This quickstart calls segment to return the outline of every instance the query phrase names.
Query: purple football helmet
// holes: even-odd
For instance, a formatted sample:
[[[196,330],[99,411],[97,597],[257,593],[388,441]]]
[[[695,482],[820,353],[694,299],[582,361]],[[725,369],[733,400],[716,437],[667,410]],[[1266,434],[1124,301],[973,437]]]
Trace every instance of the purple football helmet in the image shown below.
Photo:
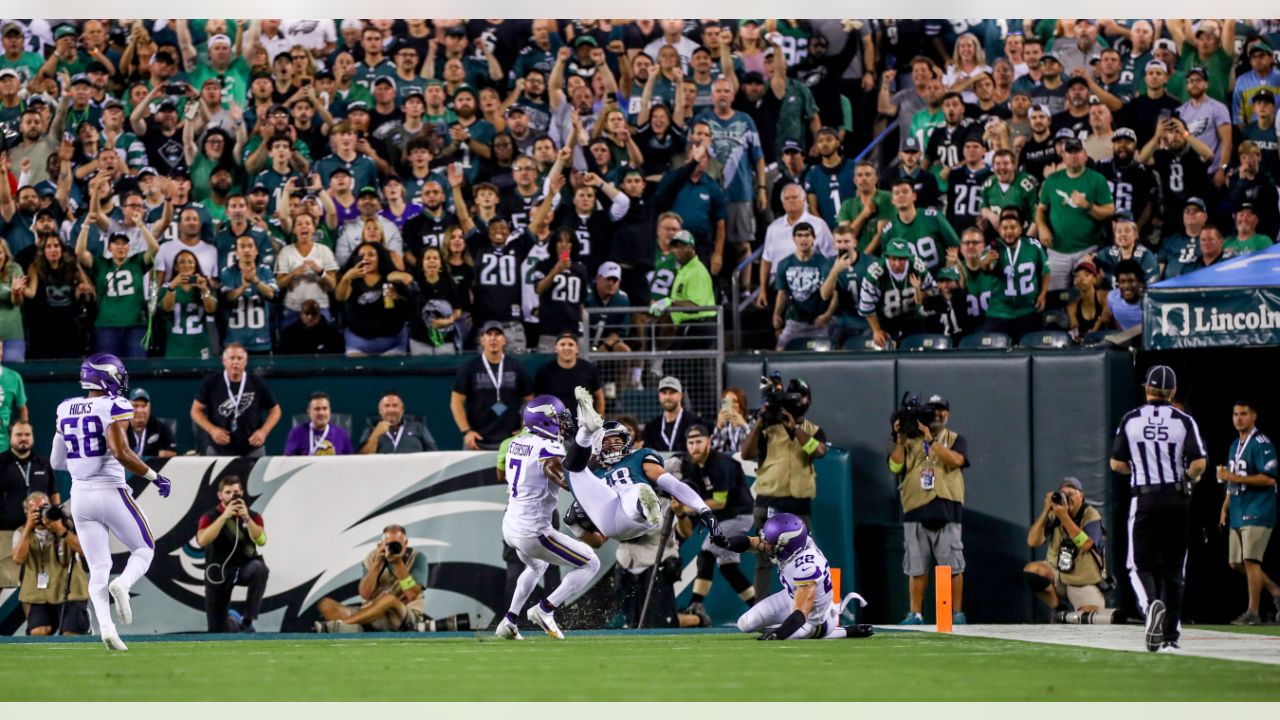
[[[111,396],[123,395],[128,389],[128,372],[120,359],[113,355],[105,353],[96,353],[83,360],[80,370],[80,386],[85,389],[102,391]]]
[[[558,439],[560,435],[561,421],[565,413],[565,407],[559,399],[551,395],[537,395],[529,401],[523,412],[523,424],[525,428],[532,432],[551,438]]]
[[[779,513],[766,520],[759,534],[760,540],[769,545],[772,549],[767,553],[781,560],[786,560],[806,546],[809,536],[808,529],[799,517],[790,513]]]

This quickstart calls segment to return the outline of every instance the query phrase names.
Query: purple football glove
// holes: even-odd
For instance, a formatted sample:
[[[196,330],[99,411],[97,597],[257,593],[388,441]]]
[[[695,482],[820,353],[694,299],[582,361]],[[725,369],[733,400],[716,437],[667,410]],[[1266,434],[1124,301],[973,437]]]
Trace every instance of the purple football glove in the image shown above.
[[[171,481],[163,475],[158,475],[156,479],[152,482],[157,486],[159,493],[162,498],[166,498],[170,495],[171,489]]]

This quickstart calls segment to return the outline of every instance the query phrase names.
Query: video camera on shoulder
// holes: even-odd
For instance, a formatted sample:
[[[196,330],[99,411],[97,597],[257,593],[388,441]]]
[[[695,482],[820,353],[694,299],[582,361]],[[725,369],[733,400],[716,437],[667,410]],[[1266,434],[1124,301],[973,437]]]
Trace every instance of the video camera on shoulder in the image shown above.
[[[922,438],[921,424],[928,426],[933,422],[936,412],[933,408],[924,404],[918,396],[911,395],[909,391],[903,393],[899,408],[891,415],[891,425],[896,422],[898,428],[897,432],[908,439]]]
[[[761,377],[760,389],[762,393],[762,403],[757,412],[766,426],[782,423],[784,410],[799,422],[809,408],[811,396],[807,383],[797,378],[793,378],[784,386],[781,371],[774,371],[770,375]]]

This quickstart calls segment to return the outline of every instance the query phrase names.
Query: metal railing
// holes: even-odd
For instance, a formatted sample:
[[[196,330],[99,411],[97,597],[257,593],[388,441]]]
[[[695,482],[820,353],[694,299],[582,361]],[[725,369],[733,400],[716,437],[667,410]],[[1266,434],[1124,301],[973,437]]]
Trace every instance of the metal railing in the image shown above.
[[[639,414],[641,409],[652,410],[656,401],[658,380],[667,375],[678,378],[684,387],[685,405],[702,417],[715,417],[723,384],[720,370],[725,358],[724,308],[717,306],[670,308],[667,315],[657,318],[650,317],[641,325],[632,323],[632,315],[649,313],[647,306],[586,308],[587,336],[582,346],[582,354],[598,368],[611,414]],[[670,313],[710,313],[705,317],[673,322]],[[605,343],[615,334],[617,339],[611,346]],[[638,391],[645,391],[643,399],[637,399]],[[612,322],[610,316],[620,316],[621,320]]]

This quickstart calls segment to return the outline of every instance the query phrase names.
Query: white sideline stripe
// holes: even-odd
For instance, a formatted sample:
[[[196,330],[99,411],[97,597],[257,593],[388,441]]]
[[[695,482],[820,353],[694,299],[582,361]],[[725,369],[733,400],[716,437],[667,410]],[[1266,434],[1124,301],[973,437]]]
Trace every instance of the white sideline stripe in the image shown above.
[[[1144,642],[1144,627],[1139,625],[1010,625],[970,625],[954,626],[952,635],[1062,645],[1100,649],[1147,653]],[[1280,636],[1273,636],[1205,630],[1184,625],[1179,643],[1182,649],[1176,655],[1280,665]],[[935,625],[906,626],[894,625],[876,626],[888,630],[936,632]]]

